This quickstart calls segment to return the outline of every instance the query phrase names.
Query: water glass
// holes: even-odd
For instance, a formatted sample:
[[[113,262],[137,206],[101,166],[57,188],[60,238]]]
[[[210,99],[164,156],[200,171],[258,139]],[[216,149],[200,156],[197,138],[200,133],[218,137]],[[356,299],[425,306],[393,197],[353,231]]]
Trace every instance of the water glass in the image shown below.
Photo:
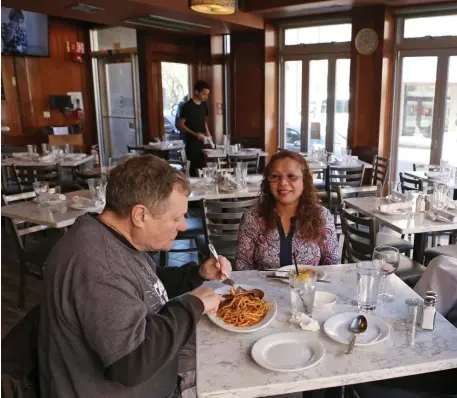
[[[43,143],[41,144],[42,154],[44,155],[48,154],[50,151],[50,149],[49,144],[45,143]]]
[[[363,311],[374,311],[376,308],[378,300],[381,283],[382,273],[382,267],[380,261],[364,261],[356,264],[357,278],[357,300],[358,308]]]
[[[292,315],[300,312],[312,317],[317,277],[317,273],[299,274],[297,277],[296,270],[291,270],[289,273],[289,285],[291,300],[291,305]]]
[[[382,271],[382,286],[380,296],[381,300],[388,302],[391,301],[396,297],[388,291],[387,281],[388,282],[387,276],[393,273],[399,266],[400,261],[400,257],[399,250],[396,248],[388,246],[379,246],[374,249],[372,257],[373,261],[378,260],[380,263]]]
[[[442,184],[434,184],[434,190],[432,198],[432,206],[437,209],[447,210],[448,207],[451,200],[451,191],[446,185]]]
[[[47,194],[49,190],[49,182],[43,181],[34,181],[32,185],[33,185],[33,187],[34,191],[38,198],[43,195]]]
[[[247,175],[247,168],[248,164],[247,163],[239,162],[236,165],[235,173],[236,179],[242,186],[245,186],[246,185]]]
[[[27,152],[31,155],[36,154],[37,152],[37,145],[27,145]]]
[[[74,153],[73,152],[73,145],[69,144],[65,144],[64,148],[64,152],[66,155]]]
[[[105,179],[99,178],[95,178],[91,179],[88,179],[87,181],[92,197],[95,201],[101,201],[104,205],[106,202],[106,188],[107,182]]]

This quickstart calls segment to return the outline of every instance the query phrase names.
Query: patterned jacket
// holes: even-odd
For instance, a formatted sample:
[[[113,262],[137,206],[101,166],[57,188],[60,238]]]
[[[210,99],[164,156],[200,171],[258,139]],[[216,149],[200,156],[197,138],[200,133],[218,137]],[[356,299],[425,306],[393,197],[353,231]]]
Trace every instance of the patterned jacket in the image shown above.
[[[236,270],[262,269],[279,268],[280,262],[280,237],[277,229],[266,236],[265,220],[258,215],[256,206],[246,212],[243,216],[240,225],[236,254]],[[333,216],[328,209],[322,207],[322,215],[325,220],[325,235],[324,242],[321,246],[317,242],[311,241],[303,240],[297,232],[294,234],[292,242],[292,249],[297,255],[297,260],[299,264],[304,264],[316,266],[323,265],[340,264],[340,250],[336,234]]]

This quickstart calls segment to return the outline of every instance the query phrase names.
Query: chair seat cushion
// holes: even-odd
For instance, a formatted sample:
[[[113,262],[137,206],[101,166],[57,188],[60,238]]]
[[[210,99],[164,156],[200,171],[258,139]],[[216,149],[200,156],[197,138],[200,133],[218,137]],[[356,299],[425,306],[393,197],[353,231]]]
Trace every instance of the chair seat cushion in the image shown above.
[[[398,277],[407,283],[412,280],[416,281],[421,276],[424,271],[426,267],[418,262],[409,258],[409,257],[402,255],[400,257],[400,263],[399,268],[394,272]]]
[[[389,246],[397,248],[401,252],[413,249],[413,244],[406,240],[400,238],[394,235],[394,234],[382,232],[378,232],[376,236],[376,246]]]
[[[427,249],[425,252],[425,256],[428,258],[433,258],[438,256],[441,255],[457,258],[457,244],[450,244],[452,245],[439,246]]]

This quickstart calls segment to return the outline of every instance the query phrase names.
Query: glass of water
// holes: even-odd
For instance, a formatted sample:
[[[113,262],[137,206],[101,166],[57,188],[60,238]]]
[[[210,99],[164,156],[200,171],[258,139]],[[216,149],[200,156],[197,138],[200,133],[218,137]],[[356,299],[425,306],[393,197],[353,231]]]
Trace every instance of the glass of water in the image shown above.
[[[388,302],[388,301],[392,301],[395,297],[394,295],[388,292],[388,287],[387,285],[388,281],[387,277],[398,269],[400,261],[400,254],[398,249],[393,247],[387,246],[379,246],[374,249],[372,259],[379,261],[381,265],[383,278],[380,296],[381,300]]]
[[[105,179],[101,178],[94,178],[92,179],[88,179],[87,181],[92,197],[92,199],[96,201],[101,202],[104,204],[106,203],[106,190],[107,182]]]
[[[360,310],[365,311],[374,311],[377,305],[382,275],[382,267],[380,261],[364,261],[356,264],[357,276],[357,303]]]
[[[47,194],[49,190],[49,182],[43,181],[34,181],[33,184],[33,188],[35,193],[38,198],[43,195]]]
[[[291,270],[289,274],[289,284],[291,299],[291,305],[292,315],[300,312],[312,317],[317,277],[317,272],[299,273],[297,277],[296,270]]]

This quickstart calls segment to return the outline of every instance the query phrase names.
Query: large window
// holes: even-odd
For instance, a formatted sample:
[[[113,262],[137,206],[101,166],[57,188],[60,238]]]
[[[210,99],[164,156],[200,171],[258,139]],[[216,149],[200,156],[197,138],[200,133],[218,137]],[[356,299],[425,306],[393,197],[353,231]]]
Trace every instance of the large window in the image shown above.
[[[398,60],[394,107],[394,129],[395,137],[392,141],[392,155],[395,165],[392,169],[396,174],[412,170],[414,164],[439,164],[441,159],[450,161],[457,166],[457,102],[457,14],[452,15],[416,16],[407,16],[399,19]]]
[[[350,43],[351,37],[351,24],[346,23],[315,26],[284,28],[284,40],[282,47],[282,88],[280,139],[280,146],[291,150],[308,152],[314,147],[325,147],[328,151],[338,153],[347,146],[347,140],[349,113]],[[293,46],[299,44],[305,44],[291,51],[289,46]],[[329,43],[333,43],[329,49]]]
[[[182,105],[190,99],[190,66],[187,64],[179,63],[161,62],[162,83],[163,105],[164,131],[166,140],[176,140],[180,139],[180,133],[176,125]]]

